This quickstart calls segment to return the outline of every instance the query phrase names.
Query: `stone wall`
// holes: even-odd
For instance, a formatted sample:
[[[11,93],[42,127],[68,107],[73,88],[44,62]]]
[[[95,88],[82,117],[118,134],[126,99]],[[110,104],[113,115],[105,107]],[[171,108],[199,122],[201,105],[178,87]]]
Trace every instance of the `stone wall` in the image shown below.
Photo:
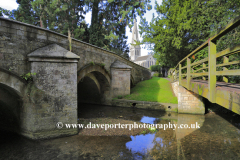
[[[112,106],[129,107],[133,107],[132,103],[133,104],[135,104],[134,107],[135,108],[140,108],[144,109],[157,110],[171,112],[178,112],[178,104],[165,103],[153,102],[142,101],[130,100],[120,99],[116,99],[112,101]]]
[[[205,112],[205,108],[203,100],[203,97],[202,97],[197,94],[193,92],[188,90],[181,86],[179,86],[178,95],[178,113],[183,113],[200,114],[204,114]]]
[[[172,88],[172,89],[176,97],[178,97],[178,92],[179,82],[177,81],[172,83],[171,82]]]
[[[178,81],[176,82],[171,83],[174,93],[178,98],[178,113],[182,113],[199,114],[204,114],[205,112],[205,108],[203,100],[203,97],[202,97],[197,94],[193,92],[188,90],[185,88],[181,86],[179,86],[179,82]]]

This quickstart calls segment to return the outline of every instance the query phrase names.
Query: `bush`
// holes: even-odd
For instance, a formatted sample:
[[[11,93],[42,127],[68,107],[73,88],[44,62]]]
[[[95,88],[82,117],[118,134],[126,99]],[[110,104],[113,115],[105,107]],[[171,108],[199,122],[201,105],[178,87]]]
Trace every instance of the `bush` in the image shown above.
[[[160,74],[157,72],[153,74],[153,77],[162,77],[162,74]]]
[[[161,66],[159,65],[152,65],[151,67],[150,65],[150,70],[153,71],[157,71],[158,72],[160,70]]]
[[[122,95],[118,95],[117,97],[118,99],[122,99],[124,97]]]

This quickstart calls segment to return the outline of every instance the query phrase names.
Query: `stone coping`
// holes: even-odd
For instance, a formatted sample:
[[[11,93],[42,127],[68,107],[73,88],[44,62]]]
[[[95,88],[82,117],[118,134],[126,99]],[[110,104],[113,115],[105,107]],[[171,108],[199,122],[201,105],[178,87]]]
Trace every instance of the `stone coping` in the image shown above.
[[[116,100],[112,100],[112,106],[128,107],[138,108],[149,109],[165,111],[170,112],[178,112],[178,104],[166,103],[155,102],[143,101],[130,100],[122,99],[114,99]],[[132,104],[135,103],[135,106],[133,107]]]
[[[28,57],[32,57],[49,58],[57,58],[74,59],[80,59],[80,56],[77,55],[56,44],[50,44],[50,45],[40,48],[36,50],[29,54],[28,53]]]
[[[115,68],[124,69],[129,69],[133,68],[129,66],[117,60],[117,61],[114,62],[111,66],[111,68]]]

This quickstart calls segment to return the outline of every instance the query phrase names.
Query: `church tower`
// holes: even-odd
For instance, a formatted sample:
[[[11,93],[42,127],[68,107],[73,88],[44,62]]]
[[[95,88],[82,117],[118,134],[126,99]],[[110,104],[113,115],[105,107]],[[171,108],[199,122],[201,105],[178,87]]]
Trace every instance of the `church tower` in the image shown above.
[[[131,61],[134,61],[138,58],[137,57],[141,56],[141,49],[140,45],[135,46],[131,45],[130,48],[130,53]],[[134,25],[132,33],[132,39],[131,43],[133,44],[137,44],[136,43],[135,41],[139,42],[138,31],[137,26],[136,19],[134,19]]]

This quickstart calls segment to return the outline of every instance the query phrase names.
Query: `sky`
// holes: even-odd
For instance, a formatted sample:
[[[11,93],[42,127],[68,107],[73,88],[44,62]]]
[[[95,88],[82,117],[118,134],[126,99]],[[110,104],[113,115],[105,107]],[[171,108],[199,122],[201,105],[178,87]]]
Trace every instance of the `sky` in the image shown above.
[[[17,9],[18,5],[16,2],[16,0],[0,0],[0,7],[1,7],[5,9],[10,10]],[[156,17],[156,15],[157,15],[155,10],[154,9],[155,4],[155,0],[151,0],[152,9],[151,11],[147,11],[144,16],[148,22],[150,22],[152,18],[152,13],[154,13]],[[126,35],[128,36],[128,40],[127,42],[129,45],[130,48],[130,45],[132,37],[132,32],[131,34],[130,29],[128,26],[126,29]],[[141,45],[141,56],[147,55],[147,54],[152,51],[150,50],[144,49],[144,45]],[[90,26],[91,20],[91,13],[87,13],[85,16],[86,23],[87,22]],[[162,0],[156,0],[158,4],[161,4],[162,2]],[[138,25],[140,21],[140,17],[137,17],[137,23]],[[142,40],[142,37],[139,37],[140,41]],[[139,30],[139,27],[138,28]]]

